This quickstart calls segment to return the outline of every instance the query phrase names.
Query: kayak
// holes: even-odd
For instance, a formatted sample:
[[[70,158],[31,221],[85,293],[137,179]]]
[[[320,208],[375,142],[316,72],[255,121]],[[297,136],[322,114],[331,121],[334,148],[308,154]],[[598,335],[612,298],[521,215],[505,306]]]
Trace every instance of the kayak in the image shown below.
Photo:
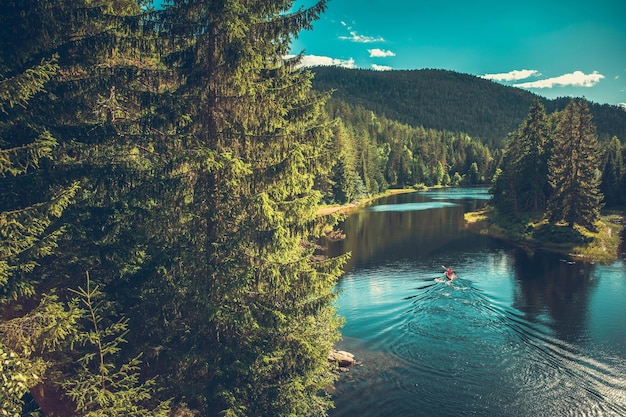
[[[444,266],[441,267],[445,269],[445,270],[444,274],[448,280],[452,280],[455,278],[457,278],[457,276],[452,269],[453,268],[448,268]]]

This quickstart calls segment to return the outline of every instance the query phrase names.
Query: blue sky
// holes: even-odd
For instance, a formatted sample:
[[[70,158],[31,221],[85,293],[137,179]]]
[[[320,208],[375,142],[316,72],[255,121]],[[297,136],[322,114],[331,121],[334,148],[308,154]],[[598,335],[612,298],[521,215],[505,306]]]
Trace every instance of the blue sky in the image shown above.
[[[504,84],[517,86],[549,98],[566,96],[585,97],[593,102],[613,104],[626,103],[626,0],[532,0],[503,2],[498,0],[413,0],[331,0],[326,11],[311,31],[303,31],[293,43],[292,53],[305,52],[304,65],[331,65],[382,70],[435,68],[451,70],[485,77]],[[315,0],[296,0],[296,7],[311,5]]]

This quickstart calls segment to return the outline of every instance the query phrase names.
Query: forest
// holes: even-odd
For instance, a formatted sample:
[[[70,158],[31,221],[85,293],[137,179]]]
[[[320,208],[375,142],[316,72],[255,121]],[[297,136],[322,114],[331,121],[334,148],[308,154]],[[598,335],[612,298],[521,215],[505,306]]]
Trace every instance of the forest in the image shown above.
[[[600,207],[621,208],[625,204],[626,184],[624,169],[626,126],[626,111],[616,106],[594,104],[582,99],[563,98],[548,100],[519,89],[504,86],[478,77],[441,70],[387,71],[356,70],[331,67],[315,67],[314,89],[333,92],[332,98],[327,102],[326,111],[336,122],[334,130],[338,159],[331,174],[331,185],[320,185],[328,202],[342,203],[391,188],[432,186],[492,184],[517,151],[517,159],[526,154],[526,164],[536,163],[539,151],[544,161],[544,177],[540,179],[518,171],[510,175],[522,181],[525,177],[542,182],[546,189],[541,201],[548,201],[551,190],[547,167],[561,117],[574,102],[584,107],[587,133],[586,143],[593,139],[594,152],[584,161],[597,178],[602,196]],[[528,119],[536,110],[539,105],[541,109],[543,122],[540,139],[534,138],[536,149],[532,151],[527,144],[517,150],[520,137],[527,137],[530,133],[521,134],[520,129],[528,129]],[[499,188],[495,192],[501,211],[510,212],[511,206],[499,204],[506,190]],[[524,211],[517,208],[512,211],[518,214]],[[539,212],[545,207],[534,206]]]
[[[353,105],[359,105],[380,115],[412,126],[443,131],[463,132],[487,145],[492,149],[502,148],[509,132],[514,131],[524,120],[533,101],[538,98],[550,114],[564,109],[572,98],[566,97],[550,100],[521,89],[507,86],[476,76],[438,69],[379,71],[330,67],[318,67],[311,69],[315,74],[313,88],[320,91],[334,90],[333,97]],[[626,135],[626,111],[620,107],[606,104],[589,103],[599,139],[604,142],[615,136],[623,140]]]
[[[482,127],[406,118],[424,105],[408,100],[404,112],[393,104],[400,101],[373,94],[354,103],[333,86],[318,88],[315,83],[321,72],[299,68],[299,56],[288,58],[291,39],[321,16],[328,2],[321,0],[309,8],[292,9],[293,1],[241,1],[171,0],[158,10],[143,0],[6,0],[0,10],[0,335],[0,410],[8,416],[324,416],[333,405],[328,389],[338,376],[327,355],[340,336],[341,318],[335,313],[335,286],[348,255],[330,259],[318,246],[319,238],[339,236],[336,217],[316,215],[320,204],[343,203],[378,194],[391,187],[492,184],[503,210],[527,210],[537,200],[555,219],[576,222],[592,221],[603,194],[606,207],[624,205],[624,137],[610,132],[623,130],[623,117],[607,107],[607,117],[592,114],[600,107],[575,100],[550,113],[527,100],[464,106],[493,113],[499,107],[515,107],[517,115],[508,121],[464,115],[449,103],[448,110]],[[576,218],[555,209],[574,194],[538,194],[526,189],[513,199],[510,179],[527,170],[521,144],[530,141],[524,126],[535,126],[526,119],[538,111],[548,132],[535,147],[547,159],[546,142],[555,147],[567,136],[565,118],[584,121],[592,163],[579,184],[595,184],[582,205],[594,203],[590,217]],[[540,184],[558,184],[556,168]]]
[[[5,0],[0,8],[0,239],[0,358],[0,409],[4,415],[89,416],[324,416],[332,403],[325,391],[337,376],[326,358],[339,335],[339,320],[334,311],[334,286],[345,258],[330,259],[316,252],[316,240],[332,231],[335,218],[315,216],[322,194],[314,188],[316,179],[329,174],[333,130],[323,110],[327,95],[311,92],[311,73],[295,69],[299,59],[285,60],[292,37],[317,19],[327,6],[324,0],[307,9],[291,11],[292,1],[170,1],[161,10],[149,10],[147,2],[131,0]]]

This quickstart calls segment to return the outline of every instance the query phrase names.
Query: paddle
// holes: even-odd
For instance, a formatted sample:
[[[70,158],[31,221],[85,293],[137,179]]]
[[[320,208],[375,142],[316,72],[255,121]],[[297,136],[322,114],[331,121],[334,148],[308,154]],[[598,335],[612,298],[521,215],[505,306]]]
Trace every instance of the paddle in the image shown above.
[[[451,280],[455,278],[460,278],[453,270],[452,272],[452,277],[449,277],[447,273],[448,268],[449,269],[451,270],[452,269],[442,265],[442,268],[447,272],[444,272],[446,276],[447,279]]]

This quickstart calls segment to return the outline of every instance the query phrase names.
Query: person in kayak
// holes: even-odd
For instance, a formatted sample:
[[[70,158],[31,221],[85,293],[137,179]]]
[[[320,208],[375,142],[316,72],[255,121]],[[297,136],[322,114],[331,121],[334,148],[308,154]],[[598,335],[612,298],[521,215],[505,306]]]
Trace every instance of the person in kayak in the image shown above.
[[[448,268],[445,273],[447,279],[449,280],[453,280],[456,276],[456,275],[452,269],[453,268]]]

